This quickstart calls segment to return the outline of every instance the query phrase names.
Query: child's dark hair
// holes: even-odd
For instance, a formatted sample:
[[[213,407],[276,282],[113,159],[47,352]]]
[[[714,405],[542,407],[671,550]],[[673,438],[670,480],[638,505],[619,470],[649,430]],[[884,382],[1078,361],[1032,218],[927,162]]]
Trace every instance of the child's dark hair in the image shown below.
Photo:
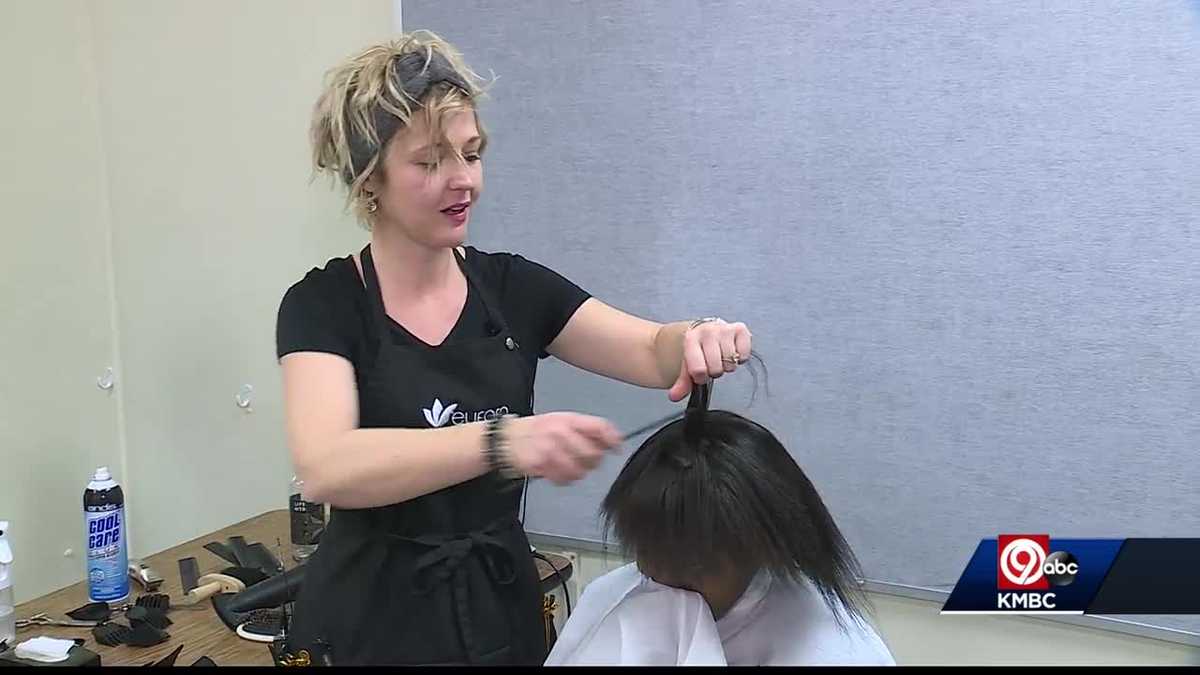
[[[605,534],[614,533],[627,554],[644,567],[713,574],[732,564],[751,571],[765,568],[777,577],[812,582],[843,627],[846,614],[861,621],[869,605],[857,582],[862,575],[859,564],[811,482],[777,438],[763,426],[732,412],[707,409],[708,387],[695,389],[684,418],[668,424],[647,439],[630,458],[611,487],[601,506]]]

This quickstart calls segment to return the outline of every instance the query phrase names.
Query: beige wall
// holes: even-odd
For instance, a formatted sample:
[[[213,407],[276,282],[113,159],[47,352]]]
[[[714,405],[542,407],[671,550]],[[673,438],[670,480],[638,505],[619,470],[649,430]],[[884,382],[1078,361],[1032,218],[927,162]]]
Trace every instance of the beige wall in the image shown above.
[[[83,578],[82,492],[93,468],[101,462],[120,472],[117,393],[101,391],[94,382],[106,367],[115,364],[109,258],[110,223],[98,115],[87,0],[0,2],[0,76],[5,92],[0,110],[0,137],[4,138],[0,182],[0,369],[0,520],[11,520],[10,535],[15,554],[14,580],[17,599],[24,599]]]
[[[99,462],[109,464],[127,492],[132,553],[149,553],[286,503],[287,462],[274,343],[275,312],[285,289],[313,266],[357,248],[366,236],[342,210],[341,197],[322,181],[311,184],[305,128],[325,68],[363,46],[391,35],[393,4],[388,0],[207,0],[198,3],[145,0],[38,0],[0,3],[0,70],[7,93],[0,120],[7,147],[0,189],[4,244],[0,249],[0,305],[6,308],[0,342],[6,370],[0,400],[0,517],[13,520],[18,599],[27,599],[82,579],[80,499],[89,474]],[[247,382],[256,388],[251,414],[236,407],[233,395]],[[94,380],[109,364],[117,368],[117,386],[106,394]]]
[[[104,135],[111,178],[119,328],[124,367],[130,497],[134,544],[138,551],[154,551],[268,509],[286,506],[288,469],[274,340],[276,309],[285,289],[313,266],[358,248],[366,235],[342,210],[342,198],[323,180],[311,184],[306,125],[324,70],[357,49],[391,35],[392,7],[388,1],[286,0],[162,2],[151,0],[110,0],[94,5]],[[235,406],[235,395],[244,383],[256,389],[250,414]]]

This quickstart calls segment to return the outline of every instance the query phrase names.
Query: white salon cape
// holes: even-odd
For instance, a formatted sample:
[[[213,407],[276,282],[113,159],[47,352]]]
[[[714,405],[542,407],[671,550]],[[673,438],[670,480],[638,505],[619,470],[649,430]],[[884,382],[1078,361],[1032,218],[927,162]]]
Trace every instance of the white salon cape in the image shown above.
[[[715,621],[701,594],[660,584],[641,574],[632,563],[594,580],[587,587],[544,664],[549,665],[896,665],[890,652],[873,628],[845,617],[846,629],[839,628],[832,611],[811,584],[782,581],[764,571],[757,574],[738,601],[720,620]]]

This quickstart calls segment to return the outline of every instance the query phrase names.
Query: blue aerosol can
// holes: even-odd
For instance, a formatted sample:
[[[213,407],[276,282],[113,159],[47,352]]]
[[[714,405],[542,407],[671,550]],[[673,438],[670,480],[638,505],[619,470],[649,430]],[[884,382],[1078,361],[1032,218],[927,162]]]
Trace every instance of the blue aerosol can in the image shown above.
[[[107,467],[99,467],[84,492],[83,501],[85,518],[87,579],[89,599],[94,602],[116,602],[127,598],[130,593],[130,583],[128,569],[127,535],[123,491],[112,477]]]

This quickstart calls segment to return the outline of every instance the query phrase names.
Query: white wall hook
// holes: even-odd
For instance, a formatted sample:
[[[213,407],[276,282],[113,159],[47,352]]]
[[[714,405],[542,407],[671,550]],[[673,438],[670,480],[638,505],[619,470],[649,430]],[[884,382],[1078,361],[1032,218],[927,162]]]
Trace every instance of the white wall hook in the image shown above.
[[[107,391],[113,388],[115,381],[113,369],[109,366],[100,377],[98,377],[96,382],[99,389]]]
[[[251,405],[251,400],[253,392],[253,385],[247,384],[242,386],[238,393],[235,396],[235,401],[238,407],[248,412],[252,412]]]

